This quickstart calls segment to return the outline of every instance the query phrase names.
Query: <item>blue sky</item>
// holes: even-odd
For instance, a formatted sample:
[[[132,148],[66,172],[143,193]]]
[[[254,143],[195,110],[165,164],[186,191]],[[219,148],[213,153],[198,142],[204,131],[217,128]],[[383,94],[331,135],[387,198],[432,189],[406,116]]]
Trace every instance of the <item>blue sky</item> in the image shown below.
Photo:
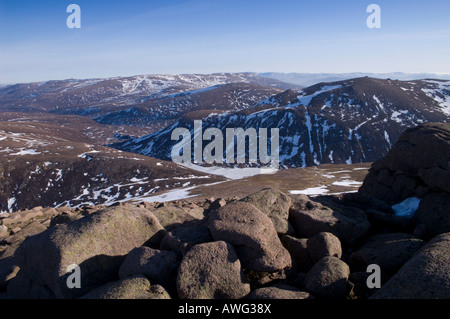
[[[450,1],[446,0],[378,0],[314,1],[292,0],[87,0],[0,0],[0,83],[28,82],[55,79],[107,77],[143,74],[163,74],[237,72],[286,72],[319,73],[369,72],[450,73]],[[368,29],[366,7],[373,2],[381,7],[381,29]],[[68,29],[66,8],[73,2],[81,7],[81,29]]]

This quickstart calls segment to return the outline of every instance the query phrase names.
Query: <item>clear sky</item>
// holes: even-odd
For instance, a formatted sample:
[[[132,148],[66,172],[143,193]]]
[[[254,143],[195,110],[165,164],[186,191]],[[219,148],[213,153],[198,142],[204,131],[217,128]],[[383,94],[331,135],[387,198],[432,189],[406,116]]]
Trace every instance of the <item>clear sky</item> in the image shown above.
[[[326,73],[365,72],[450,73],[450,1],[446,0],[308,0],[67,0],[0,0],[0,83],[28,82],[55,79],[108,77],[143,74],[163,74],[237,72],[279,72]],[[373,2],[381,7],[381,29],[369,29],[366,24],[367,6]],[[69,29],[66,24],[68,5],[73,3],[81,6],[81,29]]]

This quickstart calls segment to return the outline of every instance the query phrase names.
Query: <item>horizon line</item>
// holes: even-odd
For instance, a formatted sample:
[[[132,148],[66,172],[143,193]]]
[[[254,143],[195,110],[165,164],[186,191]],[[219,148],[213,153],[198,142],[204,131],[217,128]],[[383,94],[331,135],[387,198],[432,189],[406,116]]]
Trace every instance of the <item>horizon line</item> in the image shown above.
[[[344,72],[289,72],[267,71],[263,72],[247,71],[239,71],[237,72],[227,71],[221,72],[206,72],[184,73],[146,73],[126,75],[103,76],[96,77],[76,78],[72,77],[68,78],[54,78],[46,80],[31,81],[29,82],[24,81],[12,83],[5,83],[7,82],[0,83],[0,86],[7,86],[23,84],[44,83],[54,81],[69,81],[74,80],[78,81],[97,80],[109,80],[123,78],[145,76],[171,76],[194,75],[208,75],[231,74],[253,74],[257,75],[268,74],[293,75],[342,75],[362,74],[375,75],[428,75],[445,76],[450,77],[450,73],[420,72],[403,72],[399,71],[385,72],[364,72],[360,71]]]

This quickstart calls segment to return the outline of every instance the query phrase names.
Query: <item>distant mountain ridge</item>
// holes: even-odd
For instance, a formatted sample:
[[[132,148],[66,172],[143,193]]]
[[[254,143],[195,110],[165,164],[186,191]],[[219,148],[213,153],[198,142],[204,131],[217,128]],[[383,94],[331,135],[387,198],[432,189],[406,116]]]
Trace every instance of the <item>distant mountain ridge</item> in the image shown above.
[[[171,124],[175,120],[187,113],[200,111],[204,114],[242,109],[250,106],[272,95],[297,86],[251,73],[218,73],[214,74],[158,75],[145,75],[99,79],[89,79],[81,80],[73,79],[10,85],[0,88],[0,112],[44,113],[86,116],[103,124],[143,126],[150,127],[156,130]]]
[[[101,79],[88,79],[82,80],[74,79],[40,82],[9,85],[0,89],[0,105],[2,111],[8,110],[14,112],[38,111],[58,113],[68,112],[78,115],[84,110],[85,114],[98,113],[103,109],[132,105],[151,99],[164,97],[185,92],[204,89],[210,87],[233,83],[245,83],[276,88],[284,90],[292,87],[294,85],[285,83],[252,73],[219,73],[215,74],[157,75],[141,75],[129,77],[121,77]]]
[[[139,104],[134,105],[127,109],[108,113],[93,119],[102,124],[113,124],[118,125],[122,124],[133,125],[148,125],[152,123],[163,121],[169,122],[177,120],[181,117],[187,117],[202,118],[212,113],[221,113],[227,111],[237,111],[250,107],[263,100],[275,94],[283,92],[281,89],[261,85],[242,82],[234,83],[222,84],[196,90],[188,91],[166,95],[156,98],[150,97]]]
[[[203,119],[203,129],[211,127],[219,128],[225,136],[225,128],[280,128],[280,163],[282,167],[301,167],[329,163],[347,163],[372,162],[385,155],[404,130],[424,122],[448,122],[450,117],[450,81],[432,80],[406,81],[383,80],[370,78],[358,78],[350,80],[328,83],[320,83],[299,91],[289,90],[271,97],[250,108],[220,115],[212,115]],[[193,134],[193,120],[181,119],[171,126],[149,135],[138,138],[130,138],[112,146],[119,149],[170,161],[171,148],[178,142],[171,140],[171,132],[178,127],[188,128]]]
[[[258,75],[285,82],[296,84],[305,87],[322,82],[332,82],[345,80],[367,76],[373,78],[399,80],[408,81],[412,80],[435,79],[450,80],[450,74],[420,73],[405,73],[401,72],[381,73],[366,73],[362,72],[344,73],[292,73],[270,72],[263,73],[258,73]]]

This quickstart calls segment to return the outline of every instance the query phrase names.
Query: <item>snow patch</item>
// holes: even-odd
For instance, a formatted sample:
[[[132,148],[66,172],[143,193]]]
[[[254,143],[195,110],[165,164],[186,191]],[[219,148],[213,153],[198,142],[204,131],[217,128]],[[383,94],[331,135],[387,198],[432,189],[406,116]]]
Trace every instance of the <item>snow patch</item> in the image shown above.
[[[129,180],[129,181],[133,183],[138,183],[142,182],[147,179],[149,178],[145,177],[140,179],[135,177],[134,177]]]
[[[392,146],[389,135],[386,130],[385,132],[384,130],[384,135],[385,139],[391,147],[391,144]]]
[[[95,150],[91,150],[93,151],[90,151],[83,153],[79,155],[78,156],[78,157],[83,158],[87,158],[87,154],[94,153],[100,153],[100,151]]]
[[[384,105],[374,94],[373,99],[376,101],[379,108],[379,109],[385,113],[386,113],[384,106]]]
[[[362,185],[362,182],[360,182],[352,180],[343,180],[341,181],[337,181],[332,183],[332,185],[339,186],[351,187],[358,186]]]
[[[307,126],[309,138],[309,149],[312,154],[314,150],[314,147],[312,141],[312,125],[311,118],[309,115],[308,111],[305,109],[306,126]]]
[[[63,176],[62,175],[62,169],[56,169],[56,177],[55,181],[57,181],[61,180]]]
[[[196,186],[186,188],[173,190],[163,194],[148,197],[140,198],[140,200],[147,202],[166,202],[184,199],[196,196],[190,194],[190,191],[196,187]]]
[[[398,204],[392,206],[392,210],[393,209],[396,216],[401,216],[409,218],[412,218],[417,210],[419,206],[421,200],[419,198],[415,197],[409,197],[402,202]]]
[[[332,164],[333,162],[334,164],[333,153],[335,151],[331,150],[329,156],[329,158]]]
[[[42,153],[40,152],[38,152],[34,149],[29,149],[25,150],[22,150],[16,153],[13,153],[9,155],[15,156],[32,155],[38,155]]]
[[[422,91],[426,93],[429,97],[433,99],[440,105],[441,109],[442,112],[447,115],[450,116],[450,97],[443,92],[443,89],[439,90],[426,89],[422,89]],[[448,86],[446,90],[449,90]]]
[[[272,174],[276,173],[279,169],[272,168],[266,167],[268,168],[255,168],[251,167],[247,168],[239,168],[217,167],[204,167],[189,163],[183,163],[178,165],[209,174],[222,176],[232,180],[236,180],[258,175],[263,174]]]
[[[328,193],[329,191],[327,188],[327,186],[321,186],[317,187],[314,187],[301,190],[290,190],[289,193],[292,194],[300,194],[314,196],[318,195],[322,195]]]
[[[327,86],[321,87],[321,89],[312,94],[308,95],[302,95],[298,96],[298,101],[299,101],[301,105],[308,105],[310,104],[312,99],[320,94],[337,89],[341,88],[343,86],[339,85],[335,85],[333,86]]]
[[[8,207],[8,211],[11,212],[12,210],[12,208],[16,201],[16,198],[15,197],[11,197],[13,198],[8,199],[7,203]]]
[[[306,167],[307,166],[306,163],[306,153],[304,152],[301,153],[302,163],[302,167]]]

